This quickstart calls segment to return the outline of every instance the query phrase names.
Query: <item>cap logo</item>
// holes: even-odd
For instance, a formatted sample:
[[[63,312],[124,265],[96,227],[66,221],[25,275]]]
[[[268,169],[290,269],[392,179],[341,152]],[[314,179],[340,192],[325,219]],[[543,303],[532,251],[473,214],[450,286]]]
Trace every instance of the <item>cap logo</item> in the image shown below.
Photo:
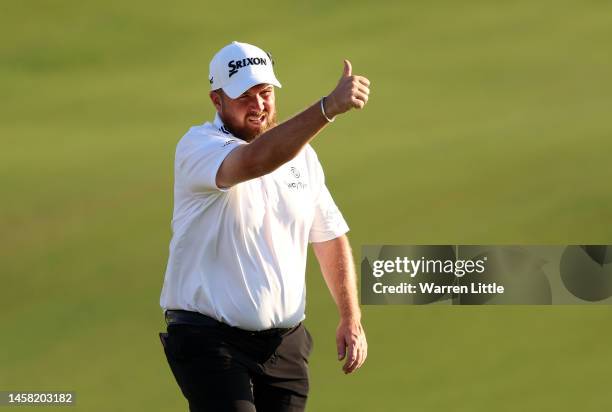
[[[267,61],[265,58],[256,57],[252,58],[245,58],[241,60],[232,60],[228,63],[229,73],[229,77],[231,77],[238,72],[239,69],[252,65],[267,65]]]

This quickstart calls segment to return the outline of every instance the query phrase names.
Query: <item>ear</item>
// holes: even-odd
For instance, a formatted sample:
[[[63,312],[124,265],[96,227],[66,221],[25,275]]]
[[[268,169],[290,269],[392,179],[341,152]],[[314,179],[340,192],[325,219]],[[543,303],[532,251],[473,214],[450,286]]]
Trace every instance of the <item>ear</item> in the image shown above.
[[[219,92],[214,91],[210,91],[209,94],[211,101],[215,107],[218,113],[222,111],[222,97]]]

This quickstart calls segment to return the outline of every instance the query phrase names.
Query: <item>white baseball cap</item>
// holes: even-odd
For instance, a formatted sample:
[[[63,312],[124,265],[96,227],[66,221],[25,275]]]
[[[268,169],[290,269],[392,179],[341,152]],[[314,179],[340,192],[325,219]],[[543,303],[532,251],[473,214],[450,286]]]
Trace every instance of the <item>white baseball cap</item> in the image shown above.
[[[209,78],[212,90],[222,89],[231,99],[235,99],[247,90],[252,87],[259,84],[270,84],[280,88],[282,87],[275,75],[273,69],[273,62],[270,54],[255,46],[245,43],[234,41],[220,50],[211,60]]]

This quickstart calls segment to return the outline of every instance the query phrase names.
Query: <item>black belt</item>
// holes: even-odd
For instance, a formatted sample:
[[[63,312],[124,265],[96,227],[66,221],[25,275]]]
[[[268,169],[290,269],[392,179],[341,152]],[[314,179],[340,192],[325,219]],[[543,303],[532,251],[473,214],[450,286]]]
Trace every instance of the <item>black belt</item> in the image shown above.
[[[227,329],[252,336],[282,336],[299,326],[299,323],[297,326],[289,328],[275,328],[259,331],[251,331],[233,327],[206,315],[196,312],[181,310],[165,310],[165,318],[167,325],[186,325],[219,328]]]

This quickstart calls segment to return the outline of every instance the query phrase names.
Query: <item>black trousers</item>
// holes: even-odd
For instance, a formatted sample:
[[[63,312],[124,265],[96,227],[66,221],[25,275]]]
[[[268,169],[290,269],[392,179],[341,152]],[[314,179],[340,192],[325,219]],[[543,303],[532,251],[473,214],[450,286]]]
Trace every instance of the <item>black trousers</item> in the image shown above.
[[[160,334],[165,354],[176,381],[189,404],[189,412],[213,411],[246,412],[304,411],[308,393],[308,358],[312,349],[312,337],[301,323],[292,329],[279,331],[250,332],[228,326],[215,321],[216,325],[168,324],[167,333]]]

